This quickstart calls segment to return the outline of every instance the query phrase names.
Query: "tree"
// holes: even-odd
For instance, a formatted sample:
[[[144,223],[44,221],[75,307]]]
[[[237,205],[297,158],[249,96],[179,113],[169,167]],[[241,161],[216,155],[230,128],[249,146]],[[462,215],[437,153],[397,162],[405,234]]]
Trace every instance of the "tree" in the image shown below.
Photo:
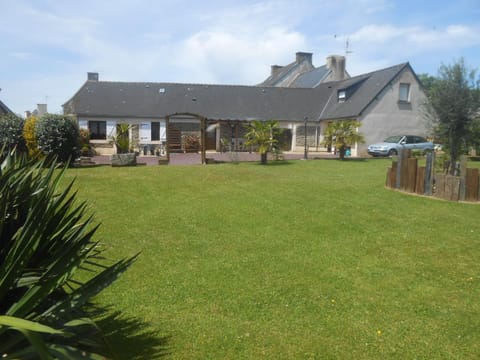
[[[12,150],[14,147],[23,152],[26,151],[26,147],[25,142],[23,135],[24,120],[18,116],[12,113],[4,115],[0,117],[0,148],[3,148],[5,150]]]
[[[467,152],[470,146],[475,143],[475,134],[476,120],[479,110],[478,82],[475,78],[476,74],[476,70],[467,69],[463,57],[459,60],[451,65],[443,65],[439,68],[438,77],[432,86],[427,96],[427,102],[425,106],[427,117],[431,123],[434,136],[442,142],[450,160],[449,171],[453,175],[455,171],[455,165],[458,160],[460,155]]]
[[[260,154],[261,158],[261,164],[267,164],[267,153],[275,149],[278,143],[278,136],[283,132],[279,125],[278,121],[272,120],[264,121],[254,120],[249,124],[247,126],[247,132],[245,135],[246,141],[245,145],[250,145],[257,146],[257,150]]]
[[[361,126],[361,123],[355,120],[343,120],[339,121],[335,121],[329,124],[326,130],[324,137],[323,143],[327,145],[334,145],[339,152],[339,156],[341,160],[344,160],[346,151],[348,147],[353,145],[356,143],[363,143],[364,139],[363,135],[359,133],[357,129]]]
[[[76,158],[80,152],[80,135],[78,126],[75,120],[65,115],[56,115],[47,113],[40,118],[36,124],[35,131],[37,135],[37,139],[38,145],[42,152],[49,155],[53,155],[57,157],[59,161],[66,163]]]
[[[427,95],[428,95],[433,87],[437,80],[437,78],[428,74],[424,73],[423,74],[419,74],[418,77],[422,85],[423,89]]]
[[[92,298],[115,280],[132,264],[136,256],[110,264],[102,260],[102,252],[99,242],[93,238],[98,226],[93,223],[92,216],[86,213],[87,205],[76,200],[76,193],[72,191],[73,183],[59,186],[64,171],[56,171],[56,164],[47,166],[46,158],[41,161],[29,160],[25,154],[8,153],[0,158],[0,207],[2,214],[0,218],[0,354],[4,359],[100,359],[99,354],[105,355],[105,344],[101,344],[97,327],[89,317],[88,309]]]

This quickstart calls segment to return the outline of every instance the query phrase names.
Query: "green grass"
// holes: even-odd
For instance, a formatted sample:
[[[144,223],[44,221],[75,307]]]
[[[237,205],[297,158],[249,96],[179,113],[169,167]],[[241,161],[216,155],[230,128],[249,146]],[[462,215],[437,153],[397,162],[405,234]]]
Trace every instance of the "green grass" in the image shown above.
[[[120,358],[129,359],[155,343],[154,339],[168,336],[172,359],[428,359],[475,359],[480,357],[480,239],[479,206],[448,202],[407,195],[383,188],[389,160],[363,161],[301,161],[265,166],[255,164],[119,168],[105,167],[69,170],[67,177],[77,177],[80,198],[89,200],[98,221],[102,223],[97,235],[108,247],[108,256],[117,259],[142,251],[139,259],[119,281],[105,291],[97,300],[100,304],[111,304],[127,318],[134,318],[150,330],[142,341],[122,341],[114,337],[110,339]]]

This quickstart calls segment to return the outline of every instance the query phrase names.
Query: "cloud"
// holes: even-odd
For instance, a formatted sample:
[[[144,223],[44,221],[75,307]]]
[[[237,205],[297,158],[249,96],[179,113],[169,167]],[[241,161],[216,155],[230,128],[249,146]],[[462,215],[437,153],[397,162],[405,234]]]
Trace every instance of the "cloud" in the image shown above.
[[[27,60],[31,59],[32,55],[32,53],[28,52],[11,52],[13,53],[8,54],[16,59],[21,60]]]
[[[391,25],[368,25],[361,28],[349,36],[351,40],[364,45],[378,46],[387,44],[390,47],[400,46],[407,50],[409,46],[414,46],[415,51],[424,51],[434,49],[443,49],[448,48],[449,50],[456,49],[467,46],[471,46],[480,44],[480,27],[476,26],[456,25],[449,25],[443,28],[430,28],[423,26],[398,27]]]
[[[289,58],[289,62],[293,61],[295,52],[304,47],[306,43],[304,36],[300,33],[279,27],[275,27],[262,32],[255,33],[252,29],[245,34],[236,34],[225,30],[205,31],[194,34],[180,44],[177,58],[174,64],[188,73],[192,81],[197,81],[218,83],[223,82],[247,84],[252,84],[260,82],[268,76],[270,65],[278,63],[279,60]]]

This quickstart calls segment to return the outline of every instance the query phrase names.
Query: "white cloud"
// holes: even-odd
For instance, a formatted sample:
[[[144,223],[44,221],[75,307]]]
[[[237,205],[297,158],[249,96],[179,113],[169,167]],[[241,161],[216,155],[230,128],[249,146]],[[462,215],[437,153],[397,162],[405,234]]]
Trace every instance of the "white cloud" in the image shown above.
[[[295,52],[304,47],[307,42],[302,34],[282,28],[271,28],[264,32],[255,34],[251,30],[246,34],[236,34],[225,31],[204,31],[193,35],[184,41],[179,47],[179,55],[175,60],[174,64],[192,76],[191,81],[213,82],[232,82],[246,84],[252,84],[260,82],[268,76],[269,66],[281,60],[287,58],[293,61]]]

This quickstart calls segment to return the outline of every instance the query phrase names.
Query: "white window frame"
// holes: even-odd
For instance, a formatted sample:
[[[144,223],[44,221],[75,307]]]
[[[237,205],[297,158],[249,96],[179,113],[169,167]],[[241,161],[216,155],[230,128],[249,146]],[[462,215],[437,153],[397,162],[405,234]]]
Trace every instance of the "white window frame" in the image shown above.
[[[404,102],[409,103],[410,101],[410,84],[408,83],[400,83],[399,88],[399,102]]]

